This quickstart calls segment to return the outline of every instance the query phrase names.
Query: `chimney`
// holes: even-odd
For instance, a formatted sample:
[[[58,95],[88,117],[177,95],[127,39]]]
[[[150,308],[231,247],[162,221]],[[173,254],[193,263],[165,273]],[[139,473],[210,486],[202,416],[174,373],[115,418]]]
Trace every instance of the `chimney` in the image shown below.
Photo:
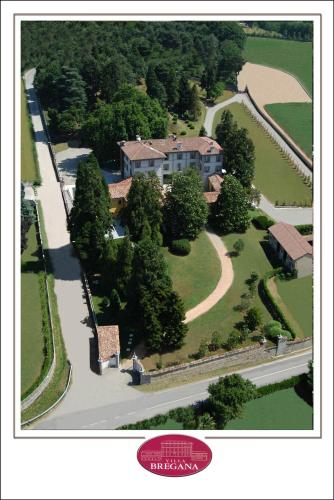
[[[177,150],[180,150],[182,146],[182,142],[177,142],[176,144]]]

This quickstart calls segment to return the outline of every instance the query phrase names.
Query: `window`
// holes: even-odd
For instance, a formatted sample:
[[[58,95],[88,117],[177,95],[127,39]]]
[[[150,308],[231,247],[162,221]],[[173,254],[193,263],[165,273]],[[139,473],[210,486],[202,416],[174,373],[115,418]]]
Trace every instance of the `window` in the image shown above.
[[[207,155],[205,156],[204,157],[204,162],[210,162],[211,160],[211,156]]]
[[[216,155],[216,162],[221,162],[222,160],[222,155]]]
[[[119,199],[118,204],[121,205],[122,203],[121,199],[120,201]]]
[[[165,171],[169,170],[169,165],[167,164],[163,164],[163,170]]]
[[[196,155],[197,154],[193,151],[191,152],[190,153],[190,159],[195,159]]]
[[[178,162],[177,167],[178,171],[181,171],[181,164],[179,163]]]
[[[141,161],[135,161],[135,168],[140,168],[141,166]]]
[[[178,160],[182,160],[183,156],[183,154],[181,153],[177,153],[177,158]]]
[[[210,166],[205,166],[204,168],[204,172],[210,172]]]
[[[154,167],[154,161],[155,160],[151,159],[149,161],[149,167]]]

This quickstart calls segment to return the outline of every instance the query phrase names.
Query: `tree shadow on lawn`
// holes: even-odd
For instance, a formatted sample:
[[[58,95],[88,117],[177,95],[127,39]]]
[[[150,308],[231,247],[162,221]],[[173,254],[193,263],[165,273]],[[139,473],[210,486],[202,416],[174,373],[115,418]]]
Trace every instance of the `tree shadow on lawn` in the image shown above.
[[[274,269],[281,266],[282,265],[276,254],[273,250],[268,240],[263,240],[259,242],[269,262]]]
[[[313,396],[309,386],[307,382],[307,375],[303,373],[300,377],[300,381],[294,386],[294,389],[297,395],[306,402],[309,406],[313,407]]]

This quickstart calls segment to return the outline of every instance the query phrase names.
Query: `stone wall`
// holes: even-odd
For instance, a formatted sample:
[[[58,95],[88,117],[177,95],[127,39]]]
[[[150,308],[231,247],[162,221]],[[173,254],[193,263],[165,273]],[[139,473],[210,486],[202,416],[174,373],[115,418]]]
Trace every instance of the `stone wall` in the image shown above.
[[[147,373],[138,359],[134,360],[133,365],[133,369],[139,373],[140,379],[140,384],[152,384],[186,375],[187,376],[198,375],[222,368],[226,368],[264,361],[271,361],[278,355],[285,354],[312,347],[312,339],[308,338],[301,340],[297,340],[290,342],[284,342],[284,346],[281,345],[279,350],[275,347],[268,348],[257,345],[235,350],[227,353],[215,355],[198,360],[159,370],[155,370]]]

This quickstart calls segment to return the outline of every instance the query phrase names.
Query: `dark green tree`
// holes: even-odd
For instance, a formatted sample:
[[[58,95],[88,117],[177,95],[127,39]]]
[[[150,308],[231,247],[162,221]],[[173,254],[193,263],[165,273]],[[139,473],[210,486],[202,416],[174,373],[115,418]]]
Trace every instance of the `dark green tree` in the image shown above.
[[[190,91],[189,102],[188,114],[189,118],[196,121],[199,117],[201,113],[201,104],[200,102],[198,88],[196,84],[195,84],[191,87]]]
[[[121,301],[117,290],[116,289],[112,289],[110,297],[110,312],[114,322],[117,322],[118,317],[121,310]]]
[[[192,94],[191,87],[190,87],[187,75],[183,74],[180,79],[178,92],[179,94],[179,98],[178,105],[177,105],[179,113],[184,116],[185,113],[190,109],[192,98]]]
[[[126,298],[128,289],[128,285],[131,278],[132,270],[133,253],[134,253],[132,244],[129,237],[124,237],[120,243],[117,248],[117,261],[116,266],[115,273],[117,277],[116,279],[117,289],[123,298]]]
[[[150,97],[158,100],[162,106],[166,106],[167,100],[167,96],[166,91],[164,86],[157,77],[155,69],[153,65],[150,65],[146,76],[146,80],[147,92]]]
[[[242,410],[245,403],[255,398],[257,393],[256,387],[253,383],[237,374],[233,374],[219,379],[217,383],[210,384],[208,389],[209,395],[208,402],[209,410],[215,421],[217,429],[224,429],[227,423],[231,420],[240,417],[242,414]]]
[[[237,123],[233,121],[233,117],[230,111],[224,111],[222,114],[221,121],[216,128],[216,135],[218,143],[223,147],[224,153],[224,167],[228,173],[233,174],[241,183],[245,187],[249,189],[251,188],[251,184],[254,177],[255,165],[255,150],[253,142],[248,135],[248,131],[244,128],[238,129]]]
[[[261,312],[258,308],[254,307],[248,311],[244,318],[245,323],[251,332],[257,329],[262,323],[262,314]]]
[[[60,99],[60,103],[58,111],[64,111],[70,108],[76,108],[77,112],[83,114],[86,108],[87,100],[85,89],[85,84],[80,74],[76,68],[65,66],[63,66],[61,70],[61,74],[56,83],[56,91]]]
[[[162,243],[162,239],[160,230],[162,222],[162,191],[158,177],[154,173],[150,173],[147,177],[142,174],[136,175],[133,179],[130,190],[128,195],[127,206],[124,210],[123,217],[124,221],[128,228],[133,241],[138,241],[146,237],[150,237],[153,241],[159,245]]]
[[[197,429],[206,430],[214,430],[216,427],[214,418],[208,413],[204,413],[204,414],[199,416],[197,420]]]
[[[182,301],[172,289],[172,284],[167,272],[166,263],[157,245],[148,238],[140,241],[135,248],[133,263],[133,273],[129,290],[130,305],[136,313],[141,324],[142,330],[145,336],[146,345],[153,351],[169,350],[181,347],[185,335],[187,331],[187,326],[183,323],[185,316],[184,307]]]
[[[201,126],[199,133],[199,137],[207,136],[207,132],[204,126]]]
[[[215,86],[217,82],[217,66],[215,62],[211,60],[209,60],[203,71],[201,79],[201,87],[206,90],[206,94],[208,99],[211,99],[213,96]]]
[[[244,243],[242,239],[237,239],[233,246],[233,247],[237,255],[239,255],[242,251],[244,248]]]
[[[221,191],[216,202],[213,207],[211,220],[217,230],[224,234],[235,232],[241,233],[246,231],[250,224],[250,217],[248,211],[248,199],[244,189],[238,180],[232,175],[227,174],[224,178],[224,181],[221,186]]]
[[[229,335],[225,343],[225,348],[227,348],[229,350],[235,349],[240,343],[241,341],[240,334],[237,330],[233,330]]]
[[[35,222],[35,215],[33,202],[29,201],[30,200],[25,200],[25,195],[24,186],[21,182],[21,253],[26,249],[27,245],[27,233],[31,225],[31,224]]]
[[[179,97],[178,91],[178,87],[179,81],[176,68],[171,61],[170,63],[161,62],[156,65],[155,70],[158,79],[163,85],[165,89],[167,100],[166,104],[168,108],[173,108],[177,104]]]
[[[75,197],[73,207],[70,214],[69,227],[72,241],[74,241],[79,252],[80,257],[89,271],[96,270],[103,264],[103,261],[109,251],[108,233],[112,222],[110,211],[111,203],[107,186],[101,173],[99,165],[95,157],[92,153],[86,161],[79,164],[77,173]]]
[[[236,76],[239,72],[244,64],[244,60],[242,56],[242,52],[236,43],[232,40],[226,40],[221,44],[220,53],[219,72],[221,76],[224,81],[236,81]]]
[[[172,239],[180,239],[185,238],[193,240],[197,237],[207,221],[208,213],[208,208],[203,196],[202,187],[202,182],[197,172],[192,167],[185,171],[174,174],[172,178],[170,190],[166,194],[164,209],[164,220],[167,231],[169,235]]]

